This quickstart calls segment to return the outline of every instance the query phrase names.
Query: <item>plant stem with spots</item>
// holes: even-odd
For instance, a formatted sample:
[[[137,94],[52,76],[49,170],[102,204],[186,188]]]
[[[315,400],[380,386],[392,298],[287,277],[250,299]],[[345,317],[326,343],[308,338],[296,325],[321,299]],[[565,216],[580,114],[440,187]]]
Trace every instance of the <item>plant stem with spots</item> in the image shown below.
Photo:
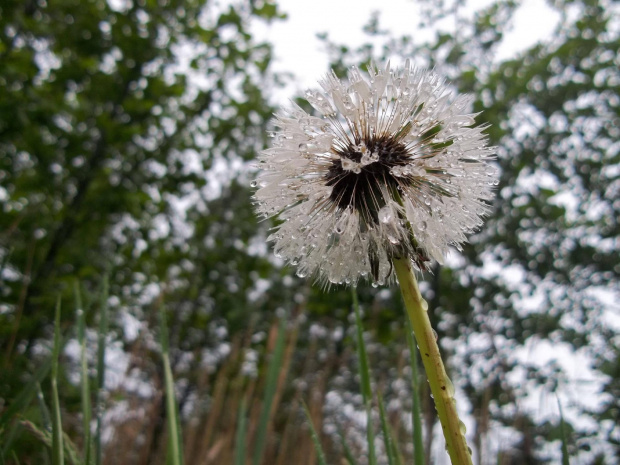
[[[454,387],[446,372],[436,339],[436,335],[433,330],[428,315],[428,303],[422,298],[409,258],[397,258],[392,261],[399,281],[406,309],[423,362],[446,442],[446,448],[451,459],[452,465],[472,465],[472,457],[466,442],[464,431],[465,427],[458,417],[454,395]]]

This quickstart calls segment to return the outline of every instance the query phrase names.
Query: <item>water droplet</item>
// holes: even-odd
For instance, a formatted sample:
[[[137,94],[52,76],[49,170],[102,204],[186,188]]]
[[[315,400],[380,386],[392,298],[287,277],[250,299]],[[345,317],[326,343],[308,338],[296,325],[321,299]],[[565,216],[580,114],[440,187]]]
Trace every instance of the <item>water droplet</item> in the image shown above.
[[[373,281],[372,283],[372,287],[375,288],[376,288],[380,285],[379,284],[377,281]]]
[[[433,328],[432,331],[435,341],[439,340],[438,339],[438,335],[437,333]],[[427,307],[426,311],[428,309]]]
[[[455,389],[453,384],[449,378],[447,376],[445,380],[446,386],[446,391],[448,395],[452,398],[454,398],[455,394]]]
[[[388,239],[390,243],[394,244],[398,244],[399,243],[399,239],[390,235],[388,235]]]
[[[307,276],[307,275],[306,271],[302,269],[298,269],[296,273],[297,276],[301,278],[303,278]]]
[[[394,218],[392,210],[390,206],[386,205],[379,210],[378,215],[379,221],[385,224],[392,222]]]
[[[427,228],[427,223],[424,221],[422,221],[419,225],[419,230],[421,231],[425,231]]]
[[[258,183],[255,179],[254,181],[251,182],[251,187],[257,187]]]
[[[466,425],[465,425],[463,421],[459,420],[459,428],[461,432],[461,434],[465,435],[467,431]]]
[[[421,299],[420,303],[421,307],[424,311],[428,311],[428,304],[426,300],[422,299]]]
[[[403,175],[403,168],[397,165],[391,168],[390,173],[394,176],[399,177]]]

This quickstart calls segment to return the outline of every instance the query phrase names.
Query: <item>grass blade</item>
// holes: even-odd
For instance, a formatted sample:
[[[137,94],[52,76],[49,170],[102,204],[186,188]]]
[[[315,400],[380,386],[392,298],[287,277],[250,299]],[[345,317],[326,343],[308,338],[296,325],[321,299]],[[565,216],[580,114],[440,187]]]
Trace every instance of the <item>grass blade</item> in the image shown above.
[[[567,438],[565,432],[565,425],[562,408],[561,403],[558,396],[557,400],[558,404],[560,417],[560,429],[561,441],[562,447],[561,445],[562,457],[562,465],[570,465],[568,447],[567,442]]]
[[[90,386],[88,370],[88,363],[86,343],[85,313],[83,307],[78,282],[75,280],[74,287],[75,302],[78,332],[78,341],[80,345],[80,376],[81,398],[81,403],[83,423],[83,460],[84,464],[90,464],[91,444],[90,424],[92,415],[90,393]]]
[[[52,403],[52,465],[64,465],[64,458],[63,435],[60,407],[58,392],[58,378],[59,358],[61,346],[60,327],[61,303],[60,297],[58,297],[55,314],[54,337],[51,365],[51,381]]]
[[[282,318],[279,324],[278,333],[275,345],[268,368],[263,402],[258,425],[256,442],[254,448],[253,465],[260,465],[266,445],[266,437],[271,407],[277,386],[278,375],[281,367],[285,344],[286,328],[286,320]]]
[[[2,446],[0,450],[0,461],[4,462],[11,448],[14,439],[18,437],[18,433],[21,428],[19,422],[14,422],[8,430],[8,433],[6,427],[15,417],[20,412],[24,411],[30,403],[37,392],[40,384],[50,371],[51,365],[51,358],[39,367],[30,381],[25,386],[20,393],[8,406],[0,415],[0,433]],[[48,413],[48,425],[50,424],[49,415]]]
[[[397,447],[390,427],[387,420],[383,399],[380,393],[378,393],[378,402],[380,417],[382,431],[384,439],[386,454],[388,458],[388,465],[400,465],[400,458],[398,455]]]
[[[26,385],[19,394],[0,415],[0,431],[4,431],[6,426],[14,417],[18,413],[24,410],[30,403],[37,390],[37,385],[41,383],[44,378],[48,375],[51,367],[51,359],[39,367],[30,381]]]
[[[341,439],[341,443],[344,451],[345,458],[349,463],[349,465],[357,465],[357,463],[355,459],[351,450],[346,441],[344,432],[339,427],[339,435]]]
[[[164,368],[166,403],[168,434],[168,461],[173,465],[183,465],[183,456],[181,436],[178,411],[175,397],[174,384],[169,355],[169,342],[164,305],[160,304],[160,342],[162,349],[162,356]]]
[[[306,416],[309,423],[312,440],[314,444],[317,453],[319,465],[327,465],[326,459],[317,433],[314,427],[310,413],[306,404],[303,402],[304,411]]]
[[[412,428],[414,451],[414,465],[423,465],[425,457],[424,451],[423,438],[421,415],[421,408],[419,391],[420,391],[417,357],[418,351],[414,341],[413,332],[409,319],[407,319],[407,340],[410,356],[411,371],[412,407]]]
[[[103,396],[105,384],[105,362],[106,340],[108,332],[108,276],[106,275],[103,279],[100,306],[99,324],[98,333],[97,375],[96,398],[95,412],[96,418],[95,447],[95,461],[96,465],[101,465],[102,461],[102,448],[101,444],[102,426],[103,402]]]
[[[237,420],[237,428],[235,442],[234,465],[244,465],[246,456],[246,433],[247,425],[246,427],[247,418],[246,414],[247,410],[247,403],[245,398],[243,398],[239,409]]]
[[[372,421],[372,409],[371,411],[372,396],[370,380],[370,369],[365,345],[363,337],[363,329],[360,316],[359,305],[356,288],[351,286],[351,289],[356,323],[357,347],[360,369],[361,389],[367,416],[367,437],[369,458],[368,465],[376,465],[377,461],[374,441],[375,439]]]
[[[48,431],[51,430],[51,416],[45,400],[43,392],[41,388],[40,383],[36,383],[36,388],[37,400],[41,416],[43,429]]]

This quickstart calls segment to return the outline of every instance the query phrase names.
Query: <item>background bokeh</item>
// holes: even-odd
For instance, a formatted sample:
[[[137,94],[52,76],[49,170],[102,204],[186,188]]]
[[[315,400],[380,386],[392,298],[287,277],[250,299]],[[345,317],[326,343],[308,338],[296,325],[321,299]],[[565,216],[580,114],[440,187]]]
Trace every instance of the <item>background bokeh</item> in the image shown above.
[[[336,286],[326,291],[301,278],[272,255],[265,241],[273,222],[257,219],[252,210],[253,159],[268,143],[266,127],[277,105],[301,97],[303,89],[331,68],[343,77],[349,65],[365,66],[372,59],[397,65],[407,59],[449,77],[455,91],[473,94],[492,144],[499,146],[497,164],[501,172],[493,214],[462,253],[454,251],[444,265],[423,276],[421,287],[454,383],[476,464],[559,464],[561,455],[560,405],[572,464],[620,464],[620,57],[620,7],[609,0],[468,2],[459,0],[376,3],[375,8],[349,1],[347,8],[247,0],[225,2],[166,0],[4,0],[0,6],[0,414],[6,412],[50,353],[54,306],[59,295],[63,304],[61,329],[65,339],[60,380],[64,431],[81,447],[79,348],[74,308],[75,288],[81,289],[93,370],[104,276],[109,278],[110,331],[106,336],[104,464],[164,464],[167,434],[157,311],[166,310],[186,464],[229,464],[232,460],[240,399],[248,400],[248,443],[256,442],[268,364],[282,320],[286,328],[285,346],[267,429],[263,464],[313,464],[317,460],[301,405],[305,401],[331,463],[344,463],[341,437],[364,464],[365,424],[357,367],[350,290]],[[374,288],[365,283],[359,289],[375,391],[381,392],[405,458],[410,457],[410,375],[403,314],[398,288]],[[0,438],[3,463],[46,463],[48,450],[28,428],[2,425]],[[422,392],[427,463],[448,463],[431,399]],[[12,425],[41,424],[41,412],[34,403],[10,419]],[[295,21],[304,16],[316,39],[305,29],[286,28],[286,7]],[[43,381],[41,394],[47,397],[49,382]]]

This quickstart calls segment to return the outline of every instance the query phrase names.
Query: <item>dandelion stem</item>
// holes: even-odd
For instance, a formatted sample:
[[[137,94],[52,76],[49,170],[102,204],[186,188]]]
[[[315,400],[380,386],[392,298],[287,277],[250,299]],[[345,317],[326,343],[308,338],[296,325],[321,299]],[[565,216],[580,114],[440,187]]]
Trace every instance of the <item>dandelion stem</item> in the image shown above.
[[[423,362],[446,442],[446,447],[453,465],[472,465],[472,460],[464,434],[464,424],[459,420],[454,397],[454,388],[446,372],[437,343],[435,334],[431,326],[427,311],[428,305],[420,293],[417,281],[408,258],[394,259],[394,266],[400,285],[408,317],[411,323],[417,344],[421,353]]]

